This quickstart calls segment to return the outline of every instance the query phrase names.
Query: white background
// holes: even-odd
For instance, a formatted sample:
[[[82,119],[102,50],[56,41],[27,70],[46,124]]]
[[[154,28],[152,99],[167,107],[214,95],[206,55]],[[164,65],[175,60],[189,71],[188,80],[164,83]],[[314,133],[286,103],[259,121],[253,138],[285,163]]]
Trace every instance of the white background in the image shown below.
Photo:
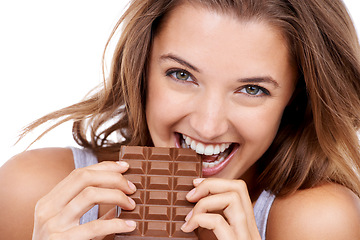
[[[12,156],[26,149],[27,145],[34,139],[34,135],[30,135],[18,144],[13,146],[22,127],[36,119],[50,112],[69,105],[79,101],[94,87],[102,82],[101,65],[101,60],[104,47],[113,27],[126,6],[128,0],[28,0],[0,0],[0,135],[0,166]],[[75,145],[71,133],[71,122],[56,129],[35,144],[31,148],[48,147],[62,147]],[[360,32],[360,0],[345,0],[357,28]],[[44,129],[39,129],[35,134],[39,133]],[[109,58],[106,63],[110,64]]]

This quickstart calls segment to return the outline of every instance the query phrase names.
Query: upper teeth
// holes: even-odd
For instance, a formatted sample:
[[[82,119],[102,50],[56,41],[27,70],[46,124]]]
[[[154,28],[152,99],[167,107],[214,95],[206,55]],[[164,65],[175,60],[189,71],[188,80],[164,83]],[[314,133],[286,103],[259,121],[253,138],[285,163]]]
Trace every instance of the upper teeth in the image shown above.
[[[203,143],[197,142],[189,137],[184,135],[182,135],[184,140],[185,140],[186,145],[188,145],[191,149],[195,150],[198,154],[211,155],[218,154],[225,151],[231,144],[232,143],[213,144],[208,144],[204,145]]]

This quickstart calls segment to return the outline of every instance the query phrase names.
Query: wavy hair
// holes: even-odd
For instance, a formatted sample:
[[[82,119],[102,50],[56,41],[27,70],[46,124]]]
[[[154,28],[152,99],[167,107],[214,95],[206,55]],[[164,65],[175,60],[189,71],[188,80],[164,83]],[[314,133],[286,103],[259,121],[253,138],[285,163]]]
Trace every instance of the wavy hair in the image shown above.
[[[78,144],[97,153],[118,152],[121,145],[153,145],[146,124],[145,110],[147,69],[153,36],[159,28],[167,13],[185,1],[203,6],[225,14],[233,14],[243,21],[264,21],[279,29],[287,41],[291,59],[298,69],[298,82],[290,105],[285,109],[278,133],[269,149],[258,162],[259,178],[259,185],[279,195],[288,194],[298,189],[313,187],[325,181],[336,182],[349,188],[360,196],[360,149],[357,134],[360,116],[360,50],[359,43],[354,27],[342,0],[309,0],[305,3],[301,0],[133,0],[114,28],[109,41],[115,36],[115,32],[121,28],[121,34],[114,53],[109,76],[95,93],[78,103],[46,115],[25,128],[22,136],[42,124],[51,120],[57,121],[38,138],[65,121],[73,120],[73,136]],[[117,140],[111,140],[111,136],[116,136]]]

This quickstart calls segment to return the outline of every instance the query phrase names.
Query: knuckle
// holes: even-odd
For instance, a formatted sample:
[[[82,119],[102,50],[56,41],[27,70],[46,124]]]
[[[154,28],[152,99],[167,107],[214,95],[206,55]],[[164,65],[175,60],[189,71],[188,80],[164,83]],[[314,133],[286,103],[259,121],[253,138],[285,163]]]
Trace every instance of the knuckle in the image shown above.
[[[231,200],[236,201],[240,201],[240,197],[238,193],[236,192],[230,192],[228,193]]]
[[[42,199],[41,199],[36,203],[35,208],[35,210],[34,215],[37,222],[44,222],[47,218],[47,212],[45,208],[45,201]]]
[[[196,208],[201,209],[202,209],[202,207],[204,204],[206,200],[207,199],[203,198],[199,200],[196,205]]]
[[[208,178],[204,178],[206,179],[203,179],[199,185],[200,186],[204,187],[205,186],[211,186],[213,183],[214,179]]]
[[[193,209],[194,213],[205,213],[207,210],[206,211],[207,207],[207,199],[205,198],[203,198],[199,200],[196,204]]]
[[[85,188],[81,193],[82,197],[86,199],[91,199],[95,198],[96,194],[97,196],[97,191],[95,187],[89,186]]]
[[[245,181],[243,180],[239,180],[241,179],[237,180],[236,181],[237,185],[239,190],[242,191],[247,191],[247,185]]]
[[[47,196],[45,196],[41,198],[36,202],[35,209],[36,210],[40,210],[44,208],[45,207],[47,202],[46,197]]]
[[[92,171],[88,169],[84,168],[80,168],[76,169],[72,172],[75,178],[80,179],[91,179],[92,175]]]
[[[214,216],[214,220],[215,226],[217,226],[221,225],[224,221],[223,215],[222,217],[220,214],[215,214]]]

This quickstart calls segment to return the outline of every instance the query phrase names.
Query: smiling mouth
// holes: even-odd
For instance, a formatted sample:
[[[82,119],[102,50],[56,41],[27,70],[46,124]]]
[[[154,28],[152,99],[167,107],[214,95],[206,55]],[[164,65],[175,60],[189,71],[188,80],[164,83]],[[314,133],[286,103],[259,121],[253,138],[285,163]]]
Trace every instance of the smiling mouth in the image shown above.
[[[180,147],[185,148],[190,148],[197,152],[196,153],[200,155],[202,160],[203,176],[210,176],[215,174],[221,171],[227,164],[238,148],[238,144],[234,143],[210,144],[205,144],[198,142],[194,140],[190,137],[179,133],[179,139]]]

